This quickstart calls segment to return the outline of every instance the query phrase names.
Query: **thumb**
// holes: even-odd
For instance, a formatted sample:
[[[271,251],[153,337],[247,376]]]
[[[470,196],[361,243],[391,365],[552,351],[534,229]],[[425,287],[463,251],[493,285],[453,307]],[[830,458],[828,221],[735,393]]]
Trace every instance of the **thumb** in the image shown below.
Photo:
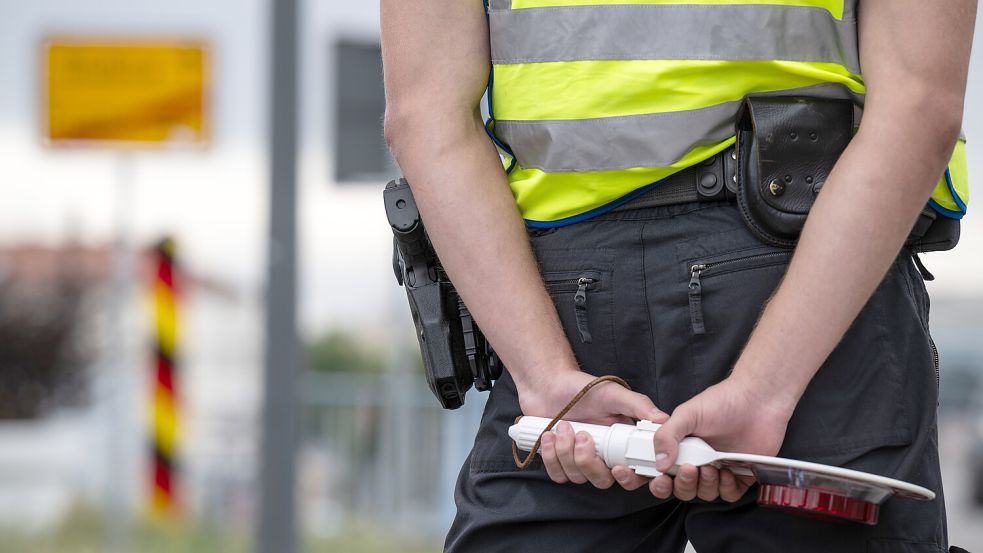
[[[687,409],[685,405],[677,408],[669,418],[654,435],[654,441],[656,469],[662,472],[666,472],[676,464],[679,443],[682,439],[696,431],[696,418],[694,409]]]
[[[619,414],[639,420],[648,420],[654,422],[660,423],[668,419],[668,415],[657,408],[648,396],[619,387],[618,387],[612,399],[612,403],[618,411]]]

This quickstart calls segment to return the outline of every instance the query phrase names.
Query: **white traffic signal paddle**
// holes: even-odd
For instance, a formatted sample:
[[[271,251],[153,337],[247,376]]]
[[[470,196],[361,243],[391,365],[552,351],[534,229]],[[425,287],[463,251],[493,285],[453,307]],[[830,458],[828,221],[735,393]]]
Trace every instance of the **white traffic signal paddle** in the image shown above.
[[[764,506],[785,508],[821,516],[829,516],[872,525],[877,523],[880,505],[892,497],[920,500],[933,500],[936,494],[925,488],[901,481],[858,471],[814,463],[782,458],[740,453],[718,452],[698,437],[687,437],[680,443],[677,464],[667,472],[673,476],[680,465],[689,464],[698,467],[708,465],[729,470],[736,475],[754,476],[759,484],[758,503]],[[592,436],[598,454],[608,466],[626,465],[637,474],[654,478],[662,473],[655,468],[654,433],[661,425],[643,420],[634,425],[618,424],[607,426],[570,422],[575,432],[586,431]],[[547,418],[523,416],[508,431],[520,451],[530,451],[550,422]]]

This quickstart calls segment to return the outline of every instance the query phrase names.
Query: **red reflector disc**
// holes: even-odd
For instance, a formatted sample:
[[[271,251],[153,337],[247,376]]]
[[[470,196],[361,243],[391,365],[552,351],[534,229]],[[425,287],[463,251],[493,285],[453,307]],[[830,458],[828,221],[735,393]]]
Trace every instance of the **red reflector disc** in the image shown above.
[[[814,514],[842,518],[874,526],[878,522],[879,505],[826,490],[803,488],[777,485],[763,484],[759,486],[758,504],[765,506],[776,507],[799,510]]]

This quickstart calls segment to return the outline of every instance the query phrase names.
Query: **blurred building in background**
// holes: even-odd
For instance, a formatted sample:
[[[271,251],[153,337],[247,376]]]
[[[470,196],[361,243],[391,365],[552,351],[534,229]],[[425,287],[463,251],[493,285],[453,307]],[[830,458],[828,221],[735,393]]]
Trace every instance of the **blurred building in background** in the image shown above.
[[[268,187],[267,116],[268,2],[259,0],[150,0],[34,1],[0,0],[0,321],[0,543],[23,543],[22,551],[45,551],[32,540],[59,533],[80,506],[98,513],[93,548],[140,551],[140,533],[129,530],[146,516],[151,448],[148,427],[154,351],[147,251],[163,236],[174,236],[183,284],[179,298],[181,338],[178,356],[180,443],[180,496],[184,522],[229,536],[230,548],[199,541],[172,550],[241,551],[249,535],[257,504],[257,463]],[[391,236],[382,210],[381,187],[397,172],[382,140],[383,93],[376,2],[302,1],[299,182],[300,315],[307,367],[297,387],[302,407],[302,443],[297,466],[298,503],[305,536],[333,544],[327,551],[435,550],[453,514],[452,484],[473,440],[484,397],[473,392],[462,411],[442,412],[422,380],[408,309],[391,269]],[[151,40],[178,37],[208,45],[208,145],[144,150],[49,148],[44,145],[43,43],[52,36]],[[959,250],[924,257],[938,279],[931,283],[933,332],[941,352],[942,449],[952,541],[969,546],[983,544],[983,508],[972,504],[973,487],[983,480],[970,455],[983,444],[983,341],[983,216],[970,212]],[[982,175],[983,106],[973,100],[983,94],[983,57],[976,48],[966,118],[971,174]],[[132,535],[116,543],[108,526]],[[356,532],[358,547],[343,540]]]

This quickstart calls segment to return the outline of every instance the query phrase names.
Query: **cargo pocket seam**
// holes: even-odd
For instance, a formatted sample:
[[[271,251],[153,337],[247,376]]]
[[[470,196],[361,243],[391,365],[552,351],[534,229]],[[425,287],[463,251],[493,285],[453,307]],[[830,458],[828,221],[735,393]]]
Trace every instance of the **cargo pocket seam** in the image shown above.
[[[794,457],[807,457],[811,459],[820,459],[825,458],[834,459],[834,465],[842,461],[842,457],[880,447],[893,447],[904,446],[911,443],[912,437],[911,421],[905,401],[895,402],[898,412],[896,422],[900,420],[901,428],[895,426],[885,431],[850,440],[844,440],[834,444],[821,444],[811,447],[800,446],[783,449],[783,454]],[[874,317],[878,326],[876,334],[876,346],[880,357],[886,360],[885,367],[897,367],[902,366],[894,351],[889,347],[888,318],[883,303],[879,302],[874,305],[875,310]],[[902,375],[890,373],[896,380],[888,383],[899,395],[903,395],[904,385]],[[880,288],[867,301],[875,301],[875,297]],[[841,456],[838,460],[835,456]]]

